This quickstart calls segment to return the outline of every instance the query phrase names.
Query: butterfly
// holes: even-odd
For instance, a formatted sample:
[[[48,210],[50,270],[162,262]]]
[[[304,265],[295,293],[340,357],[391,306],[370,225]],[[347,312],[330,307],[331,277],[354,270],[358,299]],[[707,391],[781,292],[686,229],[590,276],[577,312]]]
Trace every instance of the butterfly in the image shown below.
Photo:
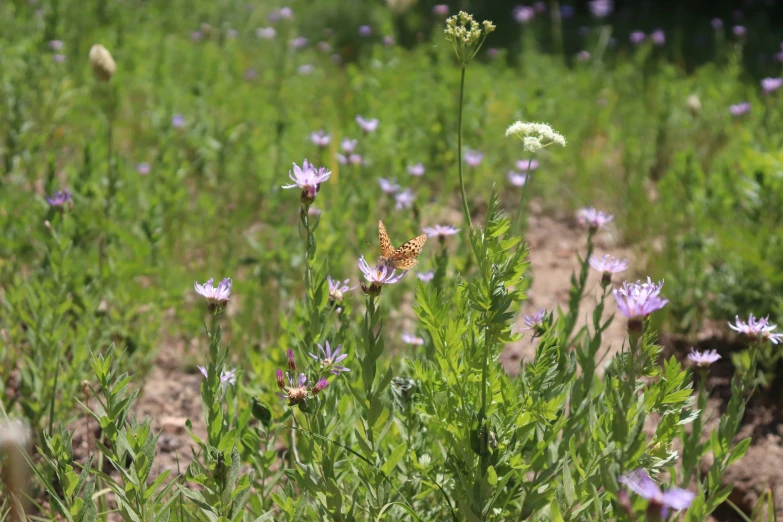
[[[379,240],[382,254],[378,263],[392,268],[405,270],[413,268],[418,262],[417,258],[421,253],[424,245],[427,239],[427,235],[423,234],[415,237],[406,242],[396,249],[392,245],[383,222],[379,220]]]

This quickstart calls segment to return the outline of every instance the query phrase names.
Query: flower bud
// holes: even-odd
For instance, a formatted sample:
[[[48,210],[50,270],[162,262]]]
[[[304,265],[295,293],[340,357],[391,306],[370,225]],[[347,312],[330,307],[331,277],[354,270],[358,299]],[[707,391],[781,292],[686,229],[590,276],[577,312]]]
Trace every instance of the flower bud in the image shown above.
[[[276,372],[276,381],[278,386],[281,390],[285,390],[286,386],[282,370],[278,369]]]
[[[116,71],[116,65],[109,51],[101,45],[94,45],[89,52],[89,59],[93,72],[97,79],[105,82],[109,81]]]
[[[328,386],[328,382],[325,378],[321,378],[312,389],[312,393],[314,396],[319,394],[322,391]]]
[[[292,349],[288,349],[287,352],[287,359],[288,367],[291,371],[295,372],[297,368],[296,369],[296,364],[293,351]]]

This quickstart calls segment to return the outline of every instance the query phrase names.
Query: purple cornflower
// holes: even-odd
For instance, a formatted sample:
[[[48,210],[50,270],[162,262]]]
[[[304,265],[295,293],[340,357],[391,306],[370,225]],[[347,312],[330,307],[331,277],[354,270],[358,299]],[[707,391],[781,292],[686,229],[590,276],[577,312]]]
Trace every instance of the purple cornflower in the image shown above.
[[[311,132],[311,141],[320,148],[324,148],[329,145],[332,137],[323,130],[319,130]]]
[[[729,324],[730,328],[742,334],[752,337],[766,339],[770,340],[774,344],[779,344],[783,338],[783,334],[777,333],[771,333],[777,328],[777,324],[770,324],[768,317],[756,319],[751,313],[747,322],[741,321],[737,315],[735,318],[735,325]]]
[[[282,371],[278,369],[276,373],[276,378],[277,384],[280,389],[285,391],[285,393],[278,393],[277,395],[282,398],[286,398],[289,400],[289,404],[298,404],[306,400],[309,392],[307,385],[307,377],[304,373],[300,373],[297,380],[294,382],[295,374],[290,376],[288,372],[284,373],[288,381],[288,387],[283,379],[283,375]]]
[[[406,208],[410,208],[415,200],[415,195],[411,189],[406,189],[395,195],[395,209],[400,210]]]
[[[484,154],[478,151],[475,151],[467,148],[463,155],[464,160],[469,166],[473,167],[477,167],[481,162],[483,160]]]
[[[783,78],[779,77],[775,78],[768,77],[761,80],[761,86],[765,93],[769,94],[780,89],[783,84]]]
[[[347,156],[338,153],[336,156],[339,164],[362,165],[363,161],[362,160],[362,156],[358,154],[350,154]]]
[[[210,278],[207,282],[202,285],[194,281],[194,288],[198,294],[206,298],[210,311],[214,313],[222,311],[227,305],[229,301],[232,287],[232,282],[230,278],[224,278],[217,287],[213,287],[213,278]]]
[[[71,193],[67,190],[62,191],[58,191],[53,193],[51,197],[46,196],[46,200],[51,207],[61,210],[67,205],[72,205],[72,200]]]
[[[655,516],[665,519],[668,515],[670,509],[680,510],[687,509],[695,498],[695,494],[687,490],[673,487],[663,492],[644,470],[640,468],[633,471],[618,478],[618,483],[626,485],[627,487],[642,498],[649,500],[647,511],[648,518]]]
[[[697,351],[691,346],[691,351],[688,355],[688,359],[698,366],[701,367],[706,367],[712,364],[721,358],[721,357],[716,350],[707,350],[703,352]]]
[[[341,143],[342,150],[347,154],[353,153],[357,145],[357,140],[355,139],[352,140],[345,137]]]
[[[51,40],[48,45],[53,50],[58,51],[62,49],[64,45],[62,41],[60,40]]]
[[[607,214],[592,207],[588,207],[579,210],[577,213],[577,220],[579,225],[594,232],[600,227],[606,227],[607,224],[613,220],[614,216],[613,214]]]
[[[546,3],[542,1],[536,1],[533,6],[536,12],[544,12],[546,9]]]
[[[432,227],[423,227],[422,230],[427,236],[431,238],[436,237],[441,241],[445,241],[446,237],[450,236],[455,235],[461,230],[449,225],[441,225],[437,224]]]
[[[656,29],[651,33],[650,37],[653,42],[655,46],[663,46],[666,40],[665,36],[665,32],[661,29]]]
[[[309,41],[307,38],[303,37],[297,37],[290,42],[290,46],[294,49],[299,49],[303,48],[307,45]]]
[[[416,336],[407,332],[403,332],[401,335],[401,339],[404,343],[416,346],[424,345],[424,339]]]
[[[735,36],[739,37],[743,37],[746,35],[747,31],[745,27],[741,25],[735,25],[733,28],[733,32]]]
[[[322,391],[329,385],[328,381],[324,378],[320,378],[317,383],[312,387],[311,392],[313,396],[317,395]]]
[[[295,183],[281,187],[285,189],[298,187],[302,189],[302,194],[301,198],[303,203],[311,204],[316,196],[321,184],[329,179],[331,175],[331,171],[326,170],[323,166],[317,169],[305,159],[301,168],[294,163],[293,166],[293,171],[289,171],[289,177]]]
[[[418,163],[407,167],[407,171],[410,175],[418,177],[422,176],[425,172],[425,168],[421,162]]]
[[[138,174],[143,175],[148,175],[150,172],[151,168],[149,164],[145,162],[141,162],[136,165],[136,169]]]
[[[434,271],[430,270],[431,271],[423,272],[419,272],[417,275],[418,279],[425,283],[432,281],[434,278]]]
[[[395,42],[394,38],[388,35],[383,38],[383,42],[384,46],[389,47],[393,46]]]
[[[266,27],[264,28],[260,28],[256,29],[256,36],[261,39],[270,40],[276,38],[276,30],[272,27]]]
[[[365,37],[371,36],[372,34],[372,29],[370,26],[366,25],[361,25],[358,32],[360,36]]]
[[[629,319],[629,330],[636,332],[641,331],[641,321],[646,317],[652,313],[663,308],[669,301],[659,295],[663,285],[663,281],[659,282],[656,286],[648,276],[647,282],[643,283],[640,281],[633,283],[624,282],[622,288],[612,290],[617,303],[618,311]]]
[[[585,50],[582,50],[576,54],[576,60],[582,62],[586,62],[590,60],[591,56],[590,52]]]
[[[751,108],[751,104],[748,102],[741,102],[741,103],[730,105],[729,108],[730,111],[733,116],[741,116],[747,114]]]
[[[185,123],[185,119],[183,115],[179,114],[174,114],[172,117],[171,122],[173,127],[180,129],[184,127]]]
[[[449,9],[448,5],[444,4],[439,4],[434,6],[433,7],[433,13],[438,16],[444,16],[442,17],[448,16],[449,13]]]
[[[400,185],[396,184],[396,180],[390,180],[386,178],[379,178],[378,180],[380,188],[384,193],[389,194],[394,194],[400,189]]]
[[[628,268],[628,263],[627,259],[620,260],[606,254],[600,259],[593,255],[591,255],[588,261],[591,267],[602,273],[602,281],[601,283],[604,288],[611,284],[612,274],[622,272]]]
[[[248,81],[252,81],[256,79],[258,74],[256,70],[252,68],[248,68],[245,73],[245,79]]]
[[[313,65],[311,64],[303,64],[298,67],[297,72],[302,75],[307,75],[311,74],[314,70],[315,69]]]
[[[224,389],[231,385],[235,385],[237,381],[235,374],[237,370],[236,368],[229,370],[222,370],[220,377],[220,384]],[[206,367],[198,365],[197,367],[204,377],[205,379],[208,376]]]
[[[507,173],[507,177],[509,181],[513,186],[520,187],[524,186],[526,182],[527,178],[527,174],[519,173],[513,170],[512,170]]]
[[[496,48],[492,47],[487,49],[487,56],[491,59],[495,59],[499,54],[499,50]]]
[[[329,290],[329,300],[338,303],[342,301],[346,293],[350,291],[355,287],[348,286],[349,279],[342,281],[333,279],[327,275],[327,279]]]
[[[289,370],[294,371],[298,370],[297,369],[294,353],[292,349],[288,349],[286,352],[287,361],[287,365],[289,369]]]
[[[55,63],[64,63],[66,59],[66,56],[62,54],[54,54],[53,57],[53,61],[54,59]]]
[[[195,42],[200,42],[203,38],[203,34],[202,32],[197,30],[198,31],[193,31],[191,34],[191,40]]]
[[[539,166],[538,161],[534,160],[518,160],[516,163],[516,167],[519,171],[524,172],[536,170]]]
[[[380,294],[383,286],[389,284],[394,284],[400,281],[408,271],[404,270],[398,273],[396,269],[392,269],[384,264],[379,264],[374,267],[370,267],[362,255],[358,261],[358,265],[369,285],[364,282],[361,283],[362,290],[366,294],[376,296]]]
[[[320,344],[317,345],[321,352],[321,356],[310,353],[308,354],[321,364],[322,369],[329,371],[333,374],[338,375],[342,372],[349,372],[350,368],[338,364],[349,356],[346,354],[340,354],[342,348],[339,344],[333,353],[328,340],[325,343],[325,348]]]
[[[319,51],[325,54],[327,54],[331,52],[332,51],[332,47],[328,42],[324,41],[320,41],[316,46]]]
[[[357,115],[355,120],[362,130],[363,131],[368,134],[373,132],[378,128],[379,120],[374,118],[370,119],[364,119],[361,115]]]
[[[540,308],[537,312],[531,315],[524,315],[523,320],[525,326],[520,329],[525,330],[533,330],[533,336],[531,337],[531,341],[537,337],[542,336],[545,332],[546,327],[544,323],[546,316],[546,311]]]
[[[722,29],[723,25],[723,21],[719,18],[716,17],[711,20],[711,25],[715,31],[716,30]]]
[[[613,0],[592,0],[588,3],[588,7],[592,15],[597,18],[604,18],[608,16],[613,10]]]
[[[279,9],[272,12],[268,15],[268,20],[273,23],[282,20],[289,20],[293,18],[293,12],[291,8],[287,7],[283,7]]]
[[[629,39],[632,44],[637,45],[638,45],[644,42],[646,38],[646,34],[644,32],[640,31],[634,31],[630,33]]]
[[[525,24],[534,18],[535,14],[534,9],[528,6],[517,6],[512,10],[512,15],[515,21],[521,24]]]

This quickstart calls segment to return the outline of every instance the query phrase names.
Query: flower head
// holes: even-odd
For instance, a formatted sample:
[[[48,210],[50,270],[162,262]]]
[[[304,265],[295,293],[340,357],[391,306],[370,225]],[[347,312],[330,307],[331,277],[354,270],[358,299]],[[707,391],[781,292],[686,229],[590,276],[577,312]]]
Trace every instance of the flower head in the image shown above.
[[[228,386],[235,385],[237,381],[236,376],[236,368],[229,370],[222,370],[220,377],[220,381],[221,387],[225,390]],[[197,367],[202,375],[206,379],[208,375],[206,367],[198,365]]]
[[[430,270],[430,271],[423,272],[419,272],[417,275],[418,279],[425,283],[432,281],[434,278],[434,271]]]
[[[329,53],[332,51],[332,47],[329,43],[325,41],[321,41],[316,46],[319,51],[325,54]]]
[[[606,227],[607,224],[613,220],[614,216],[613,214],[607,214],[602,211],[599,211],[592,207],[588,207],[579,210],[577,213],[577,220],[580,226],[594,232],[600,227]]]
[[[411,189],[406,189],[395,195],[395,209],[400,210],[406,208],[410,208],[415,200],[415,195]]]
[[[322,378],[318,380],[318,382],[312,387],[311,392],[313,396],[317,395],[327,387],[329,383],[328,382],[325,378]]]
[[[659,295],[663,285],[663,280],[655,285],[648,276],[646,284],[639,281],[635,283],[624,282],[622,287],[613,291],[617,304],[619,312],[626,316],[630,320],[635,322],[632,326],[635,328],[639,327],[636,323],[654,312],[663,308],[669,301]]]
[[[384,285],[393,284],[399,282],[405,275],[408,271],[404,270],[398,273],[396,269],[392,269],[384,264],[379,264],[374,267],[370,267],[362,255],[358,261],[358,265],[369,285],[363,282],[361,286],[364,293],[370,295],[379,295]]]
[[[64,45],[62,41],[60,40],[50,40],[48,44],[51,49],[57,51],[62,49]]]
[[[480,25],[471,15],[461,10],[458,15],[452,16],[446,21],[446,27],[444,31],[446,40],[452,43],[454,49],[458,60],[462,67],[466,67],[472,58],[477,54],[488,34],[495,30],[496,26],[490,21],[483,21]]]
[[[525,24],[534,18],[535,14],[535,10],[531,7],[522,5],[514,8],[512,12],[512,15],[515,21],[521,24]]]
[[[379,178],[378,180],[380,188],[384,193],[389,194],[394,194],[400,189],[400,185],[396,183],[396,180],[390,180],[386,178]]]
[[[444,241],[446,237],[455,235],[461,230],[450,225],[441,225],[437,224],[432,227],[423,227],[422,230],[427,236],[432,238],[437,237],[440,241]]]
[[[358,166],[363,164],[363,159],[361,155],[357,154],[352,154],[344,155],[339,153],[335,155],[339,164],[347,164],[354,165]]]
[[[742,37],[745,36],[747,31],[745,27],[741,25],[735,25],[732,29],[733,34],[738,37]]]
[[[282,20],[289,20],[293,18],[293,10],[289,7],[283,7],[271,12],[268,16],[268,20],[273,23]]]
[[[411,175],[416,177],[420,177],[421,176],[425,173],[425,169],[422,163],[420,161],[419,163],[407,167],[407,172]]]
[[[723,26],[723,21],[719,18],[716,17],[711,20],[711,25],[713,29],[718,30],[722,28]]]
[[[783,78],[779,77],[775,78],[768,77],[761,80],[761,86],[765,93],[769,94],[778,90],[783,86]]]
[[[171,122],[172,126],[179,129],[183,128],[185,124],[185,119],[183,115],[179,114],[174,114],[172,117]]]
[[[648,511],[648,515],[655,515],[663,519],[667,517],[670,509],[680,510],[689,508],[696,495],[688,490],[673,487],[664,492],[655,483],[643,469],[637,469],[618,478],[618,482],[625,485],[635,493],[645,499],[649,500]]]
[[[366,133],[370,133],[374,132],[377,128],[379,124],[379,120],[375,118],[369,119],[364,119],[361,115],[357,115],[355,120],[362,130],[362,131]]]
[[[286,353],[287,359],[287,365],[289,369],[289,370],[294,371],[297,369],[296,364],[295,357],[292,349],[288,349]]]
[[[94,74],[97,79],[105,82],[109,81],[116,71],[116,64],[110,52],[103,45],[95,45],[90,49],[89,56],[89,61]]]
[[[650,37],[653,42],[655,46],[663,46],[665,43],[665,32],[660,29],[656,29],[651,33]]]
[[[444,4],[439,4],[434,6],[433,7],[433,13],[436,15],[446,17],[449,13],[449,9],[448,5]]]
[[[527,178],[527,174],[519,173],[513,170],[512,170],[507,173],[507,177],[509,181],[513,186],[520,187],[524,186],[526,182]]]
[[[688,355],[688,359],[694,363],[698,366],[702,367],[706,367],[712,364],[721,358],[721,357],[716,350],[708,350],[703,352],[697,351],[691,346],[691,351]]]
[[[424,339],[416,336],[407,332],[403,332],[401,335],[401,338],[404,343],[416,346],[424,345]]]
[[[278,393],[278,396],[289,399],[289,405],[295,405],[303,402],[307,399],[309,392],[307,385],[307,376],[301,372],[295,381],[296,374],[291,375],[287,372],[285,373],[288,383],[287,387],[284,380],[282,380],[282,371],[278,369],[276,373],[276,379],[278,386],[285,393]]]
[[[343,151],[347,154],[353,153],[356,148],[358,141],[355,139],[344,138],[341,144]]]
[[[370,26],[366,25],[362,25],[359,29],[359,35],[363,37],[367,37],[372,35],[372,29]]]
[[[62,54],[54,54],[53,56],[53,60],[57,63],[61,63],[65,62],[66,58],[66,56]]]
[[[348,284],[349,280],[347,279],[343,281],[333,279],[327,275],[327,280],[329,288],[329,300],[336,303],[341,303],[346,293],[356,287],[349,287]]]
[[[747,322],[741,321],[737,315],[735,318],[735,324],[729,323],[729,327],[741,334],[761,340],[765,339],[775,344],[779,344],[783,338],[783,334],[777,333],[773,333],[777,326],[776,324],[771,324],[768,317],[756,318],[751,313]]]
[[[393,37],[388,35],[383,38],[383,40],[384,46],[389,47],[393,45],[394,45],[395,41]]]
[[[210,278],[207,282],[201,285],[194,281],[194,287],[197,293],[207,299],[208,305],[211,312],[218,313],[225,309],[230,298],[232,283],[231,278],[224,278],[217,287],[213,287],[213,278]]]
[[[324,148],[324,147],[328,146],[331,140],[331,136],[323,130],[319,130],[311,132],[311,141],[320,148]]]
[[[46,196],[46,200],[49,204],[52,207],[62,211],[66,205],[72,206],[72,200],[71,193],[67,190],[62,191],[58,191],[53,193],[51,197]]]
[[[310,352],[309,355],[318,362],[319,362],[323,370],[329,371],[333,374],[338,375],[342,372],[349,372],[350,368],[338,364],[349,356],[346,354],[340,354],[342,347],[340,344],[333,352],[330,346],[329,341],[325,341],[325,348],[320,344],[317,345],[321,353],[320,357]]]
[[[577,52],[576,59],[581,62],[585,62],[589,61],[591,57],[591,53],[588,51],[584,50]]]
[[[478,151],[467,149],[463,155],[464,160],[469,166],[473,167],[477,167],[481,162],[483,160],[484,154]]]
[[[602,258],[598,258],[594,255],[591,255],[588,260],[591,267],[602,273],[602,284],[604,287],[610,285],[612,274],[622,272],[628,268],[628,263],[627,259],[621,260],[605,254]]]
[[[729,110],[733,116],[741,116],[747,114],[751,108],[751,104],[748,102],[741,102],[741,103],[729,105]]]
[[[141,162],[136,165],[136,169],[138,174],[143,175],[148,175],[150,172],[151,168],[149,164],[145,162]]]
[[[525,326],[521,330],[533,330],[533,334],[531,341],[537,337],[539,337],[545,333],[546,325],[545,326],[546,312],[544,309],[539,309],[537,312],[531,315],[524,315],[523,320]]]
[[[592,0],[588,3],[588,7],[592,15],[597,18],[604,18],[611,14],[613,10],[613,0]]]
[[[289,171],[289,177],[295,183],[281,187],[285,189],[298,187],[302,189],[301,201],[309,206],[314,201],[321,184],[329,179],[331,172],[322,167],[317,169],[305,159],[301,168],[294,163],[293,166],[293,171]]]
[[[270,40],[276,38],[276,30],[272,27],[265,27],[256,29],[256,36],[261,39]]]
[[[294,49],[301,49],[305,47],[309,42],[308,38],[302,37],[298,37],[292,40],[291,39],[290,46]]]
[[[564,137],[553,129],[550,125],[543,123],[517,121],[508,127],[506,131],[506,136],[515,136],[523,140],[524,150],[528,152],[535,152],[545,147],[555,144],[562,146],[566,146],[566,141]]]
[[[646,34],[644,32],[640,31],[634,31],[630,33],[629,39],[632,44],[637,45],[638,45],[644,42],[646,38]]]
[[[516,167],[518,171],[525,172],[532,171],[536,170],[539,166],[539,162],[533,159],[529,159],[527,160],[518,160],[516,163]]]

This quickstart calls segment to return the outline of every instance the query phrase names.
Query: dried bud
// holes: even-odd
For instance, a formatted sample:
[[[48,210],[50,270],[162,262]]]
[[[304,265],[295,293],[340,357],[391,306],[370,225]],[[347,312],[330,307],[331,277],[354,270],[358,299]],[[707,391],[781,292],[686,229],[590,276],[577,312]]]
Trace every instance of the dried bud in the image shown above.
[[[97,79],[105,82],[109,81],[116,71],[116,65],[109,51],[101,45],[94,45],[89,52],[89,59],[93,72]]]
[[[278,369],[276,372],[276,380],[278,387],[283,391],[286,387],[284,376],[282,370]]]
[[[292,349],[288,349],[287,352],[287,361],[288,367],[290,370],[295,372],[297,368],[296,365],[294,354]]]

